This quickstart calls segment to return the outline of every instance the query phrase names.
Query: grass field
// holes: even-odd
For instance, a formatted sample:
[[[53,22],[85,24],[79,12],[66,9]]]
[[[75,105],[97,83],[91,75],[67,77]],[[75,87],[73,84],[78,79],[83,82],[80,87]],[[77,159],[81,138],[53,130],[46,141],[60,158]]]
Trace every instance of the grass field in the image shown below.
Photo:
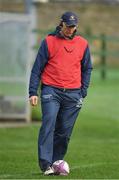
[[[89,94],[84,103],[83,108],[76,123],[71,139],[67,155],[66,154],[65,160],[70,164],[71,171],[68,177],[55,176],[49,177],[43,176],[40,171],[38,166],[37,159],[37,138],[40,125],[40,122],[36,124],[32,124],[24,127],[14,128],[4,128],[0,129],[0,179],[119,179],[119,83],[119,74],[118,70],[113,72],[109,73],[106,81],[101,81],[98,73],[94,71],[90,89],[89,90]]]

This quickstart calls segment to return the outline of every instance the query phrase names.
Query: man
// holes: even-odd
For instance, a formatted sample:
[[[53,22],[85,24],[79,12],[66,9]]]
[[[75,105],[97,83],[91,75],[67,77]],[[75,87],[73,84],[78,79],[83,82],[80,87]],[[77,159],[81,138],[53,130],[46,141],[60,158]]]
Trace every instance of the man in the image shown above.
[[[32,106],[36,106],[38,103],[38,96],[37,92],[40,80],[41,82],[41,96],[42,118],[42,124],[40,130],[38,142],[38,152],[39,164],[41,169],[45,175],[49,175],[54,173],[52,166],[53,162],[57,160],[62,160],[66,154],[70,137],[77,117],[80,110],[83,102],[83,98],[87,95],[87,89],[89,85],[90,78],[92,67],[89,50],[88,43],[85,39],[80,36],[76,34],[78,23],[78,18],[74,13],[70,12],[65,12],[62,16],[59,26],[56,29],[56,31],[48,35],[42,42],[32,69],[31,74],[30,80],[29,91],[30,102]]]

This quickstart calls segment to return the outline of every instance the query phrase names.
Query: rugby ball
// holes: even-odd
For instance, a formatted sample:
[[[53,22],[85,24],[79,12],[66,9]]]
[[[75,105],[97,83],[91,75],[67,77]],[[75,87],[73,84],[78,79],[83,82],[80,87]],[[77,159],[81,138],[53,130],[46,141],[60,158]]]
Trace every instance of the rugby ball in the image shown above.
[[[63,160],[58,160],[54,162],[52,166],[54,170],[54,173],[57,175],[62,175],[67,176],[69,174],[70,170],[69,166],[67,162]]]

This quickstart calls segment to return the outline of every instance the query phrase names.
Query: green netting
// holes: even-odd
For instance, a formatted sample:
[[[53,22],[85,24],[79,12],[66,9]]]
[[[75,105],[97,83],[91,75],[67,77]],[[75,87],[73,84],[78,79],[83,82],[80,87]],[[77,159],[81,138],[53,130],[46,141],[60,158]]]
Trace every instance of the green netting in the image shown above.
[[[22,22],[16,22],[12,21],[10,22],[6,22],[0,23],[0,77],[7,77],[5,76],[13,77],[15,76],[20,77],[24,77],[26,72],[26,67],[27,51],[26,47],[27,48],[28,30],[28,26],[26,23]]]
[[[24,19],[25,16],[7,14],[3,16],[2,17],[0,13],[0,118],[9,117],[25,117],[27,112],[27,104],[28,98],[27,94],[28,88],[27,90],[28,76],[28,63],[30,63],[29,58],[29,23],[28,18]]]

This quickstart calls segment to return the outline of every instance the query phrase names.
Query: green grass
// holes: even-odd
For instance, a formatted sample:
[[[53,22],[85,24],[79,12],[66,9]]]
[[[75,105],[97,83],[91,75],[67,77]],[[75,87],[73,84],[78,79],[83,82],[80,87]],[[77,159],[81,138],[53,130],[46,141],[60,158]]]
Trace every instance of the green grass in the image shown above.
[[[26,127],[14,128],[4,128],[0,129],[0,179],[119,179],[119,87],[117,79],[119,76],[118,70],[114,70],[113,76],[111,76],[112,72],[108,75],[107,81],[101,81],[99,77],[99,73],[94,71],[92,80],[88,95],[89,96],[85,99],[83,107],[76,122],[69,146],[69,148],[65,160],[70,164],[71,171],[68,177],[55,176],[53,177],[46,177],[42,175],[39,169],[37,161],[37,140],[40,124],[31,124]]]

